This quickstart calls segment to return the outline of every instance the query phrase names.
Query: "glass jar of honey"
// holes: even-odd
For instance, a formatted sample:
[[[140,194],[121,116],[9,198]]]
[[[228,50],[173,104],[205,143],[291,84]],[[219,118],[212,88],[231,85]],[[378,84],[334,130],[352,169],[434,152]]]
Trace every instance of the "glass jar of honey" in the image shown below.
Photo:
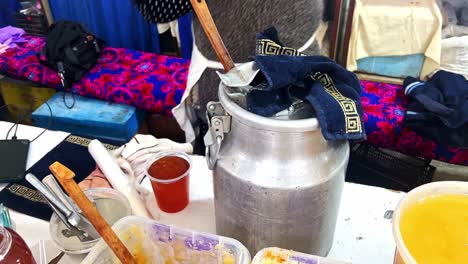
[[[29,248],[23,239],[16,232],[11,229],[6,227],[0,226],[0,264],[9,264],[13,263],[18,264],[36,264],[33,256]]]

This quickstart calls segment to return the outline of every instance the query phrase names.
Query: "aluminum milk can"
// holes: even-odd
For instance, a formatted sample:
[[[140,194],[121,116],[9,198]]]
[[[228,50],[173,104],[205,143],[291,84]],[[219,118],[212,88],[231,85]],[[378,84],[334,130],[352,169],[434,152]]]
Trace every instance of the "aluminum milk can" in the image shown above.
[[[263,248],[274,246],[317,255],[325,256],[332,246],[334,233],[349,155],[349,145],[347,141],[326,141],[321,134],[317,119],[313,118],[298,120],[277,120],[256,115],[245,110],[230,99],[221,84],[219,92],[219,102],[210,102],[207,107],[207,112],[210,128],[205,138],[206,151],[208,165],[213,171],[216,223],[217,234],[238,239],[254,254]]]

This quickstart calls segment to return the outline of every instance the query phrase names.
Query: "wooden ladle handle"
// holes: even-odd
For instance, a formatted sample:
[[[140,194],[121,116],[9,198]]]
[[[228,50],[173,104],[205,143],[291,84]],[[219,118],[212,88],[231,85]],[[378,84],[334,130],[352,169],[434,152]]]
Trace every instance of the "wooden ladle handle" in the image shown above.
[[[135,260],[131,254],[106,221],[98,211],[91,201],[86,196],[78,185],[73,179],[75,175],[74,172],[59,162],[54,162],[49,168],[53,175],[55,176],[67,193],[78,206],[97,231],[102,237],[109,247],[112,250],[122,263],[127,264],[136,264]]]
[[[223,66],[225,71],[227,72],[235,67],[234,63],[231,57],[224,44],[216,26],[210,12],[205,0],[190,0],[193,8],[211,44],[214,49],[217,56]]]

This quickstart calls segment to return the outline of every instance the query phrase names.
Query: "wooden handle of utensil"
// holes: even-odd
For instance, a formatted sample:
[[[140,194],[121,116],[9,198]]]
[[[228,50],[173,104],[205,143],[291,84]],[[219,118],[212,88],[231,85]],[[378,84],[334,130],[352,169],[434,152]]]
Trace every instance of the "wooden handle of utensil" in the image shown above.
[[[211,44],[214,49],[217,56],[223,66],[225,71],[227,72],[235,66],[233,61],[223,42],[215,24],[205,0],[191,0],[192,6]]]
[[[54,162],[49,168],[53,175],[55,176],[67,193],[83,212],[83,213],[95,228],[122,263],[127,264],[127,263],[136,264],[136,261],[128,250],[109,225],[101,215],[91,201],[86,196],[78,185],[73,179],[75,175],[74,172],[59,162]]]

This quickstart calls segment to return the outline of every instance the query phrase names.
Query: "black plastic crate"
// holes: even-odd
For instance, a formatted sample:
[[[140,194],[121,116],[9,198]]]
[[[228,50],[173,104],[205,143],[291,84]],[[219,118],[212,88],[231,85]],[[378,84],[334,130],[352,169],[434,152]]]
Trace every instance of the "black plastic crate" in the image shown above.
[[[399,190],[407,192],[420,185],[431,182],[435,171],[435,167],[430,165],[430,159],[423,159],[398,153],[389,153],[369,145],[354,145],[352,149],[346,177],[347,181],[369,185],[377,186],[395,190]]]
[[[27,15],[20,13],[15,13],[15,16],[17,23],[19,27],[24,29],[27,33],[31,35],[42,36],[47,34],[49,29],[47,20],[45,15],[39,14],[31,14]]]

